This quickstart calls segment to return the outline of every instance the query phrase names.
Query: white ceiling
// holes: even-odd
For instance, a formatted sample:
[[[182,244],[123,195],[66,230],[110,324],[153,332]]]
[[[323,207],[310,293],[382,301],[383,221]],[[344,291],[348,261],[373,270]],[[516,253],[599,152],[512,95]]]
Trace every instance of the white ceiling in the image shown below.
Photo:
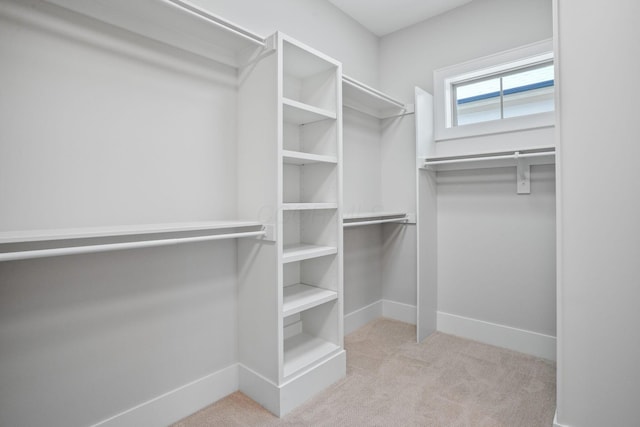
[[[328,0],[379,37],[422,21],[468,3],[473,0]]]

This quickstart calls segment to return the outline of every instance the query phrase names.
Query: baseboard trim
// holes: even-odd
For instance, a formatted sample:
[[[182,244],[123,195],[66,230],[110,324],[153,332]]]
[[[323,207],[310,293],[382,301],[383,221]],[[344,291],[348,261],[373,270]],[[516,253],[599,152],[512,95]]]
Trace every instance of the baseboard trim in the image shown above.
[[[389,300],[382,300],[382,317],[388,318],[400,321],[414,325],[416,325],[417,313],[416,306],[397,302]]]
[[[345,315],[344,318],[344,334],[346,335],[358,329],[373,320],[382,317],[383,309],[382,299],[371,304]]]
[[[505,348],[542,358],[554,361],[556,360],[556,337],[488,322],[443,312],[437,312],[437,330],[441,332],[462,337]]]
[[[557,420],[557,408],[554,415],[553,423],[553,427],[569,427],[569,426],[564,424],[560,424]]]
[[[279,415],[280,411],[280,391],[278,385],[268,379],[242,364],[239,364],[239,390],[255,401],[273,414]]]
[[[239,386],[239,373],[237,363],[191,382],[150,400],[97,423],[91,427],[112,427],[142,425],[168,425],[176,422],[188,416],[230,394],[238,390]]]

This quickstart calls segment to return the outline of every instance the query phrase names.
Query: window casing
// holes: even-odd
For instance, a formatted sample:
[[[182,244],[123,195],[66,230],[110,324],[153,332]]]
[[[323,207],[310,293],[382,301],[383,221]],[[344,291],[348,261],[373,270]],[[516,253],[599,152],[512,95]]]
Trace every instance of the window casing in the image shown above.
[[[435,136],[437,141],[552,126],[554,122],[554,93],[555,87],[553,57],[551,40],[531,45],[439,70],[434,72],[435,117],[436,122]]]

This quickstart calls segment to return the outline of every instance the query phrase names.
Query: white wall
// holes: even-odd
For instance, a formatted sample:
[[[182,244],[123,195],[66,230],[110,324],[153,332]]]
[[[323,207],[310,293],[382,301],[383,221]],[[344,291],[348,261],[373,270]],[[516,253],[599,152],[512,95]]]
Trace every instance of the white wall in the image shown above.
[[[558,424],[570,426],[637,425],[640,418],[640,369],[639,302],[640,254],[640,193],[633,187],[640,179],[637,163],[640,153],[637,99],[640,95],[640,62],[637,43],[640,38],[637,19],[640,14],[640,3],[630,0],[603,2],[590,0],[582,2],[559,1],[558,19],[560,82],[559,241],[559,281]],[[595,93],[596,85],[604,88]]]
[[[0,227],[1,231],[223,219],[235,217],[235,70],[176,51],[126,33],[82,21],[69,22],[63,14],[38,17],[35,9],[26,14],[0,18],[0,79],[3,83],[0,111],[3,121],[0,131]],[[90,425],[236,363],[236,255],[234,242],[213,243],[0,263],[0,425]]]
[[[423,22],[383,37],[380,42],[380,89],[406,102],[413,103],[413,87],[418,86],[433,94],[433,70],[552,37],[552,25],[551,0],[474,0],[473,2]]]
[[[555,336],[555,196],[553,167],[534,167],[532,171],[532,190],[530,195],[516,195],[514,168],[438,173],[438,311],[445,313],[547,335]],[[407,102],[412,102],[414,85],[433,93],[433,74],[434,70],[552,37],[552,15],[551,0],[476,0],[467,5],[381,38],[380,81],[382,90]],[[552,131],[519,132],[484,138],[483,143],[493,146],[523,144],[534,135],[539,140],[543,134],[547,139],[542,145],[553,145]],[[415,190],[415,180],[406,183],[408,193]]]
[[[373,87],[378,87],[378,38],[326,0],[208,0],[196,0],[192,2],[213,13],[264,37],[271,35],[276,31],[281,31],[343,63],[343,73]]]

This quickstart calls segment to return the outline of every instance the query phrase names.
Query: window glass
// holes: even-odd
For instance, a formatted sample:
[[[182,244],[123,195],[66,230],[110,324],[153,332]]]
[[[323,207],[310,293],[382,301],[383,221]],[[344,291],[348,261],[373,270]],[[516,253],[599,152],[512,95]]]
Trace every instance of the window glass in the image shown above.
[[[454,86],[455,92],[456,125],[463,125],[501,119],[500,78],[493,78]]]
[[[503,117],[507,118],[553,111],[554,109],[554,74],[553,63],[540,67],[526,70],[509,75],[503,77]]]
[[[505,71],[489,77],[482,76],[470,81],[453,84],[453,126],[459,126],[508,118],[553,111],[554,107],[554,69],[553,63],[546,62],[525,68]]]

